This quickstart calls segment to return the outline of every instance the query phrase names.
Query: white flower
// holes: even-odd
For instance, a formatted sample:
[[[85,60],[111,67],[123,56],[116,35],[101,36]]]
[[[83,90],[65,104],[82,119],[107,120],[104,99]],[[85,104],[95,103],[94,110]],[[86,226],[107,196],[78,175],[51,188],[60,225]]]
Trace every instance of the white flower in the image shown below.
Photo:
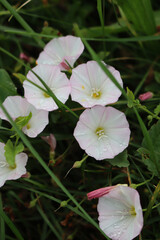
[[[143,215],[138,192],[134,189],[129,187],[118,185],[111,188],[110,186],[109,193],[105,194],[106,190],[105,188],[105,190],[104,195],[99,198],[99,200],[97,208],[99,215],[98,219],[99,221],[100,228],[105,232],[105,234],[113,240],[130,240],[134,239],[137,235],[139,235],[143,226]]]
[[[114,157],[121,152],[128,146],[130,134],[129,125],[124,114],[118,110],[117,110],[112,107],[95,106],[90,109],[86,109],[80,116],[79,120],[74,131],[74,135],[80,146],[89,156],[93,157],[97,160],[100,160],[108,158],[110,159]]]
[[[16,167],[15,168],[11,168],[7,162],[5,157],[4,154],[5,150],[4,149],[5,144],[1,143],[0,144],[0,187],[4,185],[4,183],[8,180],[14,180],[19,178],[24,174],[26,173],[26,169],[25,167],[27,162],[28,156],[24,153],[20,153],[16,155],[15,159],[15,163]]]
[[[85,64],[78,65],[77,67],[72,70],[72,74],[70,79],[71,87],[71,96],[73,101],[79,102],[82,106],[86,108],[91,107],[95,105],[101,105],[105,106],[107,104],[113,103],[117,101],[121,94],[121,92],[104,72],[101,68],[96,61],[90,61]],[[110,66],[106,66],[108,69],[116,79],[121,86],[122,87],[123,87],[122,78],[121,80],[120,74],[117,70]]]
[[[30,112],[32,113],[32,117],[31,118],[25,127],[22,128],[22,131],[27,135],[32,138],[37,136],[38,134],[42,132],[48,123],[48,112],[43,110],[38,110],[25,99],[20,96],[8,96],[3,103],[3,105],[11,116],[13,120],[14,120],[19,117],[29,116]],[[8,120],[2,110],[0,110],[0,118],[7,120]]]
[[[61,72],[59,67],[57,66],[45,65],[37,65],[36,67],[32,69],[48,86],[53,92],[58,99],[64,104],[67,100],[69,96],[70,92],[70,85],[69,81],[64,73]],[[53,98],[37,87],[33,85],[33,84],[26,80],[25,80],[23,84],[25,93],[25,96],[29,102],[35,106],[35,108],[40,109],[47,110],[45,111],[50,111],[58,109],[58,107]],[[30,71],[27,75],[27,78],[44,89],[46,88],[43,85],[35,75],[35,74]]]
[[[39,58],[37,59],[37,63],[40,64],[45,64],[58,65],[61,69],[62,70],[68,70],[69,68],[67,61],[73,68],[73,66],[75,62],[79,57],[83,51],[84,50],[84,46],[80,38],[78,37],[70,36],[67,36],[63,37],[55,38],[48,43],[45,47],[43,52],[41,52]]]

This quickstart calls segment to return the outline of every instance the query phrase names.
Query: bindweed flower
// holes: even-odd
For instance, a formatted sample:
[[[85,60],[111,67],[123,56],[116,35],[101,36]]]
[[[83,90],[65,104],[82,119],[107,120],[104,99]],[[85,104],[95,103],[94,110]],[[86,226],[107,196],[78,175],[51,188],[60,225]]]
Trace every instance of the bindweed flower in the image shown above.
[[[30,137],[34,138],[35,137],[44,130],[44,129],[48,123],[48,112],[43,110],[38,110],[32,105],[24,98],[20,96],[8,96],[3,103],[3,105],[11,116],[13,120],[15,120],[20,117],[24,117],[29,115],[31,113],[32,115],[30,119],[27,123],[22,129],[23,132]],[[0,118],[5,119],[3,120],[8,120],[2,110],[0,110]]]
[[[153,93],[151,92],[145,92],[147,93],[140,94],[138,98],[142,101],[144,101],[148,99],[151,99],[153,97]]]
[[[67,100],[69,96],[70,92],[70,85],[69,81],[64,73],[61,72],[59,67],[57,66],[43,65],[37,65],[36,67],[32,69],[48,86],[53,92],[58,99],[64,104]],[[30,103],[34,105],[36,109],[42,109],[48,111],[52,111],[58,109],[58,107],[53,98],[48,95],[47,93],[35,86],[31,83],[29,81],[25,80],[23,84],[25,93],[25,96]],[[27,79],[31,80],[33,82],[43,88],[45,87],[43,85],[35,75],[35,74],[30,71],[27,75]]]
[[[8,180],[15,180],[19,178],[23,175],[26,174],[26,168],[25,168],[27,161],[28,157],[27,154],[23,153],[20,153],[16,155],[15,160],[15,168],[11,168],[6,160],[5,155],[4,156],[5,151],[4,149],[5,145],[4,143],[0,143],[0,187],[4,185],[4,183]]]
[[[70,79],[71,87],[71,96],[73,101],[79,102],[82,106],[86,108],[91,107],[95,105],[101,105],[105,106],[107,104],[113,103],[117,101],[121,94],[121,92],[104,72],[101,68],[96,61],[90,61],[85,64],[82,64],[78,66],[72,70],[72,74]],[[118,71],[112,67],[106,65],[106,67],[112,74],[114,76],[121,86],[123,86],[122,80]]]
[[[126,186],[118,185],[117,186],[109,187],[108,186],[109,190],[107,194],[105,188],[104,195],[100,196],[97,207],[98,212],[99,216],[98,218],[100,227],[108,237],[109,237],[113,240],[130,240],[134,239],[138,235],[139,235],[143,226],[143,217],[142,210],[140,202],[139,194],[138,194],[137,190],[131,188]],[[97,191],[99,190],[94,190]]]
[[[57,65],[59,66],[61,70],[69,70],[70,68],[67,63],[67,61],[72,68],[75,62],[79,57],[82,53],[84,49],[84,46],[80,38],[79,37],[69,36],[71,35],[63,37],[55,38],[48,43],[45,47],[43,52],[41,52],[37,60],[37,63],[40,64],[46,64]]]
[[[74,131],[74,136],[78,142],[81,148],[85,150],[85,151],[89,156],[93,157],[97,160],[109,159],[113,158],[127,147],[129,142],[130,132],[129,125],[124,114],[118,110],[117,110],[112,107],[95,106],[90,109],[86,109],[80,116],[79,120]]]

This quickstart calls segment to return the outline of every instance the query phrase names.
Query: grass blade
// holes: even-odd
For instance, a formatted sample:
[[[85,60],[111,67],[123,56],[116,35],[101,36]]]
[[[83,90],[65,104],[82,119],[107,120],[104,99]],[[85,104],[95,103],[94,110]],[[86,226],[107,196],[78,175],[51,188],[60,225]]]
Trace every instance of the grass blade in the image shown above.
[[[17,239],[18,240],[24,240],[24,239],[17,228],[16,227],[7,215],[4,213],[2,208],[0,206],[0,216],[3,220],[8,226],[12,232],[13,232]],[[3,231],[3,236],[1,231],[1,236],[4,237],[3,239],[2,237],[2,240],[5,239],[4,232],[4,229],[0,229]]]
[[[0,238],[1,240],[5,240],[5,223],[3,217],[0,217]],[[3,207],[1,193],[0,196],[0,211],[3,212]]]

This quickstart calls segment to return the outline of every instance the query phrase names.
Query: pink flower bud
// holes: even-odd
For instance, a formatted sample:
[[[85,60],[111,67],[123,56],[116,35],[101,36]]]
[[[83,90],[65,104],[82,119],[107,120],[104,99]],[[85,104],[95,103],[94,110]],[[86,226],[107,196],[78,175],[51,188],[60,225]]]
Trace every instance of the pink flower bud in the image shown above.
[[[116,187],[118,186],[108,186],[110,187],[106,187],[98,189],[88,193],[87,196],[89,201],[90,200],[94,198],[98,198],[104,196],[104,195],[109,193],[110,191]]]
[[[28,62],[30,62],[30,57],[26,55],[26,54],[22,52],[22,54],[21,52],[19,58]]]
[[[144,100],[151,99],[153,97],[153,93],[151,92],[147,92],[146,93],[139,95],[139,97],[138,98],[142,101],[146,101]]]
[[[53,153],[56,147],[56,140],[53,134],[48,135],[50,136],[42,136],[41,138],[50,145],[50,148]]]

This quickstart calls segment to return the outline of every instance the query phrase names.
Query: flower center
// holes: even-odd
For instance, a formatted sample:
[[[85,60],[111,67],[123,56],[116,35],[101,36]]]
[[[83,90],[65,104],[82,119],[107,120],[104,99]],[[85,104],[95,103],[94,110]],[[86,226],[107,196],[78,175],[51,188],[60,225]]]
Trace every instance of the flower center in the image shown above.
[[[101,94],[101,91],[99,89],[93,88],[92,87],[91,97],[94,98],[100,98]]]
[[[100,138],[102,137],[106,135],[105,134],[104,128],[100,127],[98,127],[95,132],[99,139]]]
[[[49,96],[46,92],[43,92],[44,97],[46,98],[50,98],[50,94]]]
[[[131,206],[130,210],[130,214],[133,216],[137,215],[136,214],[135,207],[133,206]]]

